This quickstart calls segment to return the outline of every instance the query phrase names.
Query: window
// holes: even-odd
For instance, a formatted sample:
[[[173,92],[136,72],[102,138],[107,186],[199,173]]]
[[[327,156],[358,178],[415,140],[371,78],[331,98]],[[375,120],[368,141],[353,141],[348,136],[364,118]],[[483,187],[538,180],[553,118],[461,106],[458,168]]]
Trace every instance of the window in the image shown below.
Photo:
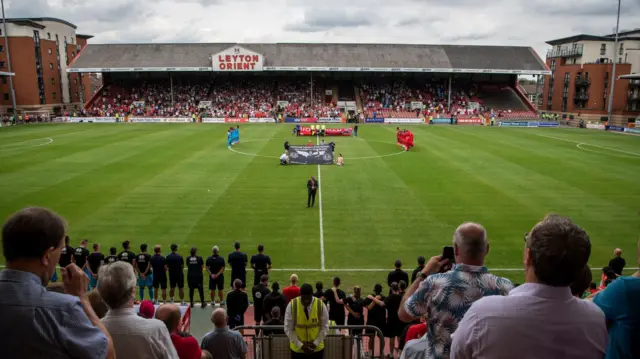
[[[2,45],[0,45],[0,52],[4,52],[4,46]]]
[[[74,38],[72,36],[70,40],[71,44],[75,43],[74,42]]]
[[[51,37],[51,33],[49,32],[47,32],[47,37],[50,41]]]
[[[55,79],[53,78],[51,78],[51,84],[55,84]]]
[[[3,95],[3,99],[6,101],[10,100],[9,99],[9,95],[8,93],[4,93]]]
[[[606,43],[603,43],[601,44],[600,55],[605,55],[606,53]]]
[[[2,84],[7,84],[7,78],[6,76],[2,76]]]
[[[55,101],[56,97],[56,92],[53,92],[52,95],[52,97]]]
[[[619,54],[619,55],[623,55],[624,51],[624,43],[620,43]]]
[[[52,49],[48,49],[48,54],[52,54]]]
[[[76,98],[79,98],[79,92],[76,92]]]
[[[54,67],[53,63],[50,63],[49,65],[50,69],[53,69]]]
[[[569,82],[570,78],[570,73],[568,72],[566,72],[564,77],[564,81],[566,85]]]
[[[4,61],[0,61],[0,68],[4,68],[5,66],[5,62]]]
[[[76,57],[75,56],[75,52],[72,52],[72,58]]]

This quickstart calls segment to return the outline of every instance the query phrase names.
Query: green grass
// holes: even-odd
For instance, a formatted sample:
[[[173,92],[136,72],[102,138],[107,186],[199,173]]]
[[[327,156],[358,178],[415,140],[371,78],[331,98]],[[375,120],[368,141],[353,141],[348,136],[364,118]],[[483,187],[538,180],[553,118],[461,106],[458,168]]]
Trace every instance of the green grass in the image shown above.
[[[418,255],[435,256],[450,242],[454,229],[464,221],[477,221],[487,228],[492,247],[486,264],[500,274],[520,283],[523,279],[522,271],[496,271],[522,268],[523,234],[548,212],[570,216],[591,235],[593,248],[590,263],[596,269],[606,264],[615,246],[624,249],[629,264],[633,267],[639,231],[640,175],[640,138],[587,130],[412,126],[417,144],[413,152],[396,154],[395,126],[362,125],[359,138],[335,138],[338,152],[345,154],[346,167],[321,166],[321,179],[325,272],[321,271],[319,208],[306,209],[306,178],[319,175],[317,166],[278,166],[285,138],[297,142],[290,134],[293,125],[242,125],[241,143],[234,150],[273,158],[237,154],[226,149],[225,125],[195,124],[63,124],[0,128],[0,219],[23,207],[35,205],[52,208],[68,220],[69,232],[75,246],[82,237],[102,244],[103,252],[129,238],[134,244],[134,252],[140,243],[162,244],[166,252],[170,243],[178,243],[184,255],[194,245],[205,258],[214,244],[220,246],[225,257],[237,239],[251,256],[258,244],[264,244],[277,269],[295,269],[303,282],[330,281],[331,276],[341,275],[345,287],[360,284],[367,291],[377,282],[384,283],[395,258],[401,258],[411,271]],[[284,283],[292,270],[274,271],[272,278]]]

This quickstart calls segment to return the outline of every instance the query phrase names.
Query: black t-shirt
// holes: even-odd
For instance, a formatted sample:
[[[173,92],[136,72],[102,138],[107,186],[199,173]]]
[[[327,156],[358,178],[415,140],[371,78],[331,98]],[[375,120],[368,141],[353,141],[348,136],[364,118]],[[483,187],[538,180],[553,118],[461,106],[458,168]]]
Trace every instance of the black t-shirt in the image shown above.
[[[91,272],[97,274],[99,268],[104,262],[105,256],[101,253],[91,253],[88,257],[88,261]]]
[[[367,321],[367,325],[384,325],[386,322],[386,311],[384,307],[375,304],[372,308],[368,310]],[[372,302],[372,300],[366,297],[363,302],[364,307],[368,307]],[[383,295],[378,295],[382,298],[379,299],[383,301],[386,299]],[[375,293],[371,295],[376,296]]]
[[[152,269],[155,277],[160,277],[166,275],[166,272],[165,267],[166,261],[165,257],[160,254],[154,254],[151,258],[150,260]]]
[[[626,261],[621,257],[616,257],[612,259],[611,259],[609,263],[609,267],[611,267],[616,274],[621,275],[625,265],[626,265]]]
[[[128,262],[128,263],[133,265],[133,261],[135,260],[136,254],[131,251],[124,251],[119,254],[118,255],[118,260]]]
[[[68,245],[67,245],[61,249],[61,253],[59,261],[59,265],[62,267],[65,267],[71,264],[71,257],[73,256],[74,252],[74,248]]]
[[[118,259],[116,255],[111,255],[107,257],[106,256],[105,263],[110,264],[115,262],[119,260]]]
[[[236,251],[233,252],[228,255],[228,263],[231,267],[232,271],[232,275],[238,276],[242,276],[246,274],[246,265],[248,261],[247,253]]]
[[[75,249],[74,253],[74,257],[76,265],[81,268],[86,264],[87,257],[88,257],[90,253],[88,249],[84,247],[79,247]]]
[[[254,310],[262,312],[264,298],[269,294],[271,293],[271,292],[268,287],[262,284],[258,284],[252,288],[252,293],[254,305]]]
[[[313,294],[313,296],[320,299],[321,298],[324,296],[324,292],[320,290],[316,290]],[[326,302],[326,299],[325,300]]]
[[[168,268],[168,272],[171,274],[175,275],[181,273],[182,273],[184,266],[185,263],[183,258],[180,254],[176,253],[170,253],[166,258],[166,264]]]
[[[207,258],[206,262],[206,266],[210,273],[213,274],[217,274],[221,269],[225,267],[225,262],[224,258],[218,255],[214,255]]]
[[[346,299],[345,302],[353,312],[360,314],[360,318],[355,318],[349,311],[348,318],[348,325],[364,324],[364,304],[363,306],[364,300],[361,298],[357,299],[352,296]]]
[[[140,253],[136,258],[136,264],[138,271],[142,274],[146,271],[148,266],[149,266],[151,257],[150,254],[146,253]],[[151,271],[148,272],[151,273]]]
[[[344,305],[337,303],[332,289],[325,290],[324,296],[327,301],[329,305],[329,319],[336,321],[340,323],[344,323]],[[337,290],[338,298],[344,300],[346,297],[346,293],[338,288]]]
[[[227,304],[227,311],[229,318],[238,320],[237,316],[243,317],[245,313],[249,306],[248,295],[244,292],[240,290],[233,290],[227,294],[226,300]]]
[[[263,308],[264,318],[268,321],[271,317],[270,313],[272,309],[276,306],[280,308],[281,316],[283,312],[284,314],[287,304],[287,299],[283,294],[279,292],[275,293],[276,292],[272,292],[266,296],[263,301]]]
[[[386,310],[387,310],[387,321],[390,323],[399,323],[398,312],[399,308],[403,297],[399,294],[395,294],[391,293],[384,301]]]
[[[424,266],[418,266],[417,268],[413,270],[411,277],[411,282],[412,284],[415,280],[417,276],[424,268]],[[407,284],[409,284],[408,282]]]
[[[198,256],[189,256],[186,261],[188,270],[187,275],[193,277],[202,277],[202,267],[204,264],[202,257]]]
[[[409,277],[407,273],[399,269],[395,269],[397,270],[391,271],[388,275],[388,283],[389,287],[393,282],[399,283],[402,279],[405,283],[409,284]]]
[[[271,265],[271,260],[269,256],[268,255],[260,254],[255,254],[257,255],[253,255],[251,259],[251,263],[254,267],[254,271],[260,275],[264,275],[268,274],[268,266]]]

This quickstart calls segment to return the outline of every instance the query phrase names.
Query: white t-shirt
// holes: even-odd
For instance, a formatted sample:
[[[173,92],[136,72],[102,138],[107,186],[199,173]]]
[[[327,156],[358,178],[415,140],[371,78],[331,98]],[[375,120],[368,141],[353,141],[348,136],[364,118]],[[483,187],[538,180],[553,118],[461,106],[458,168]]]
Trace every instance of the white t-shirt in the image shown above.
[[[280,160],[283,161],[288,161],[288,157],[286,153],[284,153],[280,156]]]

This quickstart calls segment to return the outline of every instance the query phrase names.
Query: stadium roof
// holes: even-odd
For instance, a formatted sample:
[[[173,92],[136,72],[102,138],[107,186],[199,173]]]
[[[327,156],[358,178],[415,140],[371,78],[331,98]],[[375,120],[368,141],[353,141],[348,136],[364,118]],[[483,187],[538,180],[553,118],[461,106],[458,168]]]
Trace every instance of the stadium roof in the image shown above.
[[[61,19],[49,17],[38,17],[36,18],[7,18],[7,23],[14,23],[20,25],[26,25],[34,27],[43,29],[45,27],[37,22],[40,22],[48,21],[61,23],[68,26],[74,28],[72,29],[77,29],[77,26],[67,21]],[[0,23],[2,23],[2,19],[0,19]]]
[[[339,71],[400,72],[450,72],[473,73],[542,74],[550,74],[549,69],[531,47],[498,46],[436,45],[367,44],[273,43],[267,44],[202,43],[194,44],[88,44],[67,71],[72,72],[124,72],[147,71],[215,71],[212,61],[216,60],[214,55],[234,47],[262,55],[262,71]]]
[[[640,73],[633,73],[631,74],[623,75],[618,78],[622,79],[640,79]]]
[[[545,42],[550,45],[560,45],[580,41],[603,41],[607,42],[611,41],[615,41],[615,32],[614,34],[602,35],[598,35],[580,34],[558,39],[552,40]],[[640,40],[640,29],[633,29],[635,30],[623,31],[618,33],[619,37],[618,41],[627,40]]]

